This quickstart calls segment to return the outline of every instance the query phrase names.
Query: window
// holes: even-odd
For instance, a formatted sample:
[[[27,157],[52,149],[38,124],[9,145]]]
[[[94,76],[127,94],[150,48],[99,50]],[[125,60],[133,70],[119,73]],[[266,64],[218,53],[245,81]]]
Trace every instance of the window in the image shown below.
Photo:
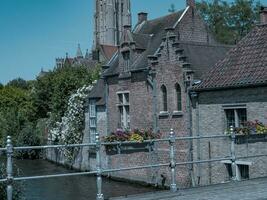
[[[124,72],[128,72],[130,69],[130,51],[125,51],[127,52],[123,52],[124,66]]]
[[[177,108],[176,106],[177,111],[182,111],[182,97],[181,88],[179,84],[177,82],[175,86],[176,98],[176,104]]]
[[[97,124],[96,107],[96,101],[94,100],[90,100],[89,103],[89,122],[90,138],[90,142],[94,143],[95,141],[95,135],[97,131]]]
[[[127,92],[123,93],[118,93],[118,107],[120,118],[119,127],[127,130],[130,129],[130,110],[129,97],[129,93]]]
[[[121,13],[125,12],[124,11],[124,5],[125,4],[121,3]]]
[[[237,176],[239,180],[242,180],[249,179],[249,164],[237,163]],[[229,178],[233,177],[233,171],[231,162],[227,163],[225,163],[226,168],[228,172]]]
[[[232,126],[236,128],[240,128],[244,127],[245,123],[247,120],[247,113],[245,108],[238,108],[236,109],[225,109],[226,119],[226,128],[228,129]]]
[[[167,99],[167,90],[165,85],[162,85],[161,87],[161,91],[162,105],[162,111],[167,112],[168,108]]]

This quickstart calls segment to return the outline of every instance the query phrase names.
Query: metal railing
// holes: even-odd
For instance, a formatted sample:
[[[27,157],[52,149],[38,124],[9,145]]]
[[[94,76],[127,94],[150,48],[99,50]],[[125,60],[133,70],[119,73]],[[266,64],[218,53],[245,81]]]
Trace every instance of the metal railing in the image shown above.
[[[101,146],[110,145],[134,144],[139,142],[135,141],[121,142],[111,142],[109,143],[100,141],[99,134],[96,134],[96,139],[95,143],[74,144],[66,145],[55,145],[35,146],[13,147],[10,135],[7,138],[7,144],[5,148],[0,148],[0,151],[6,151],[7,162],[6,171],[7,175],[5,179],[0,179],[0,183],[7,182],[7,200],[12,200],[13,186],[14,181],[30,180],[51,178],[72,176],[89,175],[96,175],[97,193],[96,200],[104,200],[104,195],[102,191],[102,175],[106,173],[124,171],[143,169],[150,168],[169,167],[171,180],[170,185],[170,192],[177,192],[176,175],[176,166],[197,164],[206,163],[218,162],[220,161],[231,160],[232,169],[233,175],[232,180],[237,181],[239,180],[236,173],[238,169],[236,162],[237,159],[235,151],[235,134],[232,126],[230,130],[230,135],[218,135],[204,136],[182,137],[176,137],[172,128],[170,132],[169,138],[163,139],[155,139],[142,141],[150,143],[157,142],[169,142],[169,154],[170,162],[166,163],[162,163],[130,167],[111,169],[103,169],[101,161]],[[13,177],[13,163],[12,159],[14,151],[36,150],[47,149],[70,148],[73,147],[95,147],[96,153],[96,170],[87,172],[79,172],[59,174],[51,175],[33,176],[21,177]],[[228,138],[231,137],[231,155],[224,157],[205,160],[196,160],[184,162],[176,162],[175,157],[175,141],[190,140],[214,139],[223,138]],[[263,154],[254,156],[252,157],[267,156]]]

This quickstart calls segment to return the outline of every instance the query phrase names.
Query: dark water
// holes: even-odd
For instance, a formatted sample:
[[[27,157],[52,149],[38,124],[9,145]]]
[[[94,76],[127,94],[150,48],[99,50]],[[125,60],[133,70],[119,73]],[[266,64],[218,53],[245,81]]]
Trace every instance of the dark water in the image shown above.
[[[29,200],[95,200],[96,196],[96,181],[95,177],[89,176],[79,176],[75,177],[69,177],[55,178],[35,180],[25,181],[26,199]],[[61,173],[72,172],[64,168],[51,163],[44,160],[20,160],[16,161],[16,165],[23,171],[23,176],[28,176],[57,174]],[[141,193],[150,192],[154,189],[120,182],[111,181],[107,179],[103,179],[103,191],[105,198],[121,196],[132,194],[136,194]]]

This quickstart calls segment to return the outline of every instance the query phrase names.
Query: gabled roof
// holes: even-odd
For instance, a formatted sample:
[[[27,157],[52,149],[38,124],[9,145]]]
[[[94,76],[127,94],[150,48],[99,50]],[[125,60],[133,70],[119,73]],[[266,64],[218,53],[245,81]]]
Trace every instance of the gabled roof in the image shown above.
[[[79,43],[78,45],[76,55],[77,58],[83,58],[83,54]]]
[[[136,47],[139,48],[146,49],[139,57],[135,59],[135,61],[131,67],[133,71],[141,69],[146,68],[148,63],[147,57],[148,55],[152,55],[156,52],[159,47],[166,32],[165,33],[165,28],[173,27],[182,15],[184,11],[185,10],[183,10],[155,19],[146,21],[142,23],[137,25],[134,30],[134,33],[132,33],[133,38],[136,43]],[[119,72],[118,66],[119,62],[118,60],[118,56],[115,55],[113,59],[110,60],[108,64],[111,67],[105,71],[104,76],[110,76],[117,75]]]
[[[216,64],[216,66],[208,73],[202,77],[202,83],[195,88],[195,90],[210,90],[218,89],[236,87],[240,87],[260,85],[267,85],[267,25],[257,25],[253,30],[238,43],[237,46],[230,50],[225,58]]]
[[[211,68],[213,66],[220,60],[223,59],[226,54],[233,46],[227,45],[211,44],[192,42],[184,42],[180,41],[179,43],[179,47],[183,50],[183,54],[186,58],[186,62],[190,63],[190,69],[192,69],[194,73],[194,79],[198,79],[208,72]]]
[[[89,99],[96,99],[96,105],[105,105],[105,84],[103,79],[99,79],[96,84],[93,88],[89,94]]]
[[[116,46],[106,45],[100,45],[100,49],[102,53],[108,61],[109,60],[110,60],[114,54],[115,54],[118,49]]]

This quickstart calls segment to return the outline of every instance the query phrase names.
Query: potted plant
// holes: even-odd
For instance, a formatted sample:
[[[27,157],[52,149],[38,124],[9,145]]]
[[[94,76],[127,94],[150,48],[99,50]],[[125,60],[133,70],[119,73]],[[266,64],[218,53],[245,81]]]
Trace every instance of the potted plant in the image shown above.
[[[236,137],[236,143],[239,144],[248,143],[263,142],[267,142],[267,125],[265,125],[261,122],[258,120],[254,120],[256,121],[250,121],[246,122],[243,128],[236,128],[235,130],[237,134]]]
[[[160,134],[154,134],[152,130],[142,130],[136,129],[132,131],[125,131],[121,129],[116,130],[118,131],[112,133],[108,136],[103,138],[103,141],[107,143],[118,143],[116,144],[109,144],[105,145],[107,154],[109,155],[120,154],[132,153],[139,152],[148,152],[149,150],[153,150],[153,142],[146,142],[146,140],[150,140],[160,138]],[[125,143],[125,142],[129,142],[130,143]]]

